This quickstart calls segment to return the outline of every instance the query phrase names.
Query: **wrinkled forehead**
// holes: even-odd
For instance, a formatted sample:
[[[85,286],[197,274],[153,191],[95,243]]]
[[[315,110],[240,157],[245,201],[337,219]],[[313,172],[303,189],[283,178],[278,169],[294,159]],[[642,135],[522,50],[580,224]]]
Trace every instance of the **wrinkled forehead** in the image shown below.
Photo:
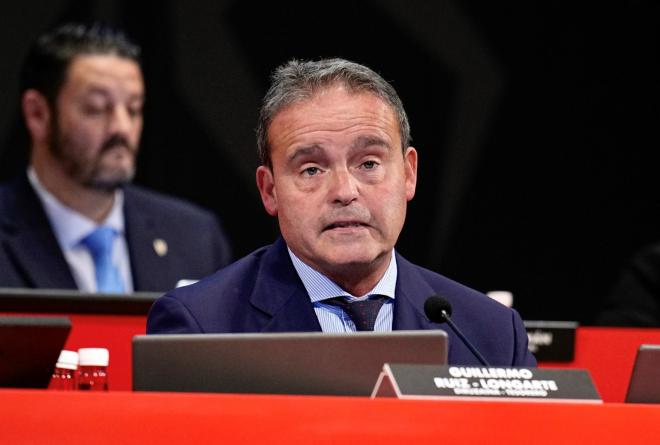
[[[372,141],[379,140],[380,144],[389,147],[397,147],[401,144],[397,119],[391,107],[376,95],[369,92],[350,92],[340,86],[319,91],[313,96],[290,105],[277,113],[269,127],[268,137],[271,150],[287,150],[304,146],[330,146],[336,144],[351,146],[360,141],[368,140]]]

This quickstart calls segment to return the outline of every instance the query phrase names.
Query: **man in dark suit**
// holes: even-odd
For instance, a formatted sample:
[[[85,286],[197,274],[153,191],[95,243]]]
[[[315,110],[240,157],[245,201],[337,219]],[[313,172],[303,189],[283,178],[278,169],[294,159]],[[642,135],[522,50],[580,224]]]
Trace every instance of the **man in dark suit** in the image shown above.
[[[617,281],[605,301],[605,306],[595,319],[595,324],[599,325],[616,326],[655,327],[660,326],[660,244],[654,243],[643,247],[632,256],[626,263]]]
[[[405,220],[407,202],[414,197],[417,174],[417,152],[410,144],[409,124],[400,100],[392,86],[367,67],[339,59],[312,62],[291,61],[276,70],[271,86],[263,101],[258,132],[258,144],[262,163],[255,176],[266,212],[278,218],[282,239],[251,254],[197,284],[172,291],[154,303],[148,318],[147,333],[277,332],[290,331],[348,332],[357,330],[436,329],[441,327],[425,318],[423,306],[427,298],[438,293],[452,303],[455,320],[491,364],[509,366],[533,366],[536,362],[527,348],[527,336],[518,313],[477,292],[405,260],[393,249]],[[479,364],[477,358],[449,331],[449,363]]]
[[[131,185],[143,120],[144,85],[139,60],[140,49],[119,31],[100,25],[67,24],[41,36],[30,50],[21,75],[22,112],[31,139],[30,164],[26,172],[0,188],[0,287],[76,288],[92,292],[166,291],[182,279],[200,279],[228,263],[230,259],[229,244],[214,215],[191,204]]]

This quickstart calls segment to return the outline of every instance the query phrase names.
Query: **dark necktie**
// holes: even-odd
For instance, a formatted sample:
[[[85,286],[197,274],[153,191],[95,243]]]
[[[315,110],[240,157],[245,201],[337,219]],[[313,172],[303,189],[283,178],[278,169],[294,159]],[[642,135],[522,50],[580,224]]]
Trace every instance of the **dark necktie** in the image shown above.
[[[120,293],[124,291],[123,284],[118,270],[112,262],[112,248],[116,232],[112,228],[105,226],[99,226],[80,242],[88,248],[93,259],[95,268],[95,275],[97,287],[97,292],[112,293]]]
[[[346,301],[344,297],[339,297],[323,300],[323,302],[340,308],[351,318],[355,325],[357,331],[373,331],[375,322],[379,312],[387,297],[382,295],[373,295],[368,299],[360,301],[356,301],[352,302]]]

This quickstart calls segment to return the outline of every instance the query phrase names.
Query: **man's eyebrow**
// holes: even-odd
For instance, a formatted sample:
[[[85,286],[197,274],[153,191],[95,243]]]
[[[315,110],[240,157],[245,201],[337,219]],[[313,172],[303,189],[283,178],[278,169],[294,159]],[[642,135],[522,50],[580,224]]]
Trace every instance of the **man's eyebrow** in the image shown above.
[[[84,91],[84,94],[89,96],[92,95],[97,95],[107,97],[111,97],[112,95],[109,90],[103,87],[97,86],[92,86]],[[128,99],[132,101],[137,100],[144,101],[145,93],[139,92],[141,93],[133,93],[129,95]]]
[[[288,157],[288,161],[291,162],[300,157],[304,156],[308,156],[319,153],[322,149],[321,145],[315,144],[312,145],[302,146],[294,150]]]
[[[379,137],[373,136],[360,136],[352,143],[351,148],[352,150],[365,148],[371,146],[380,146],[389,150],[391,145],[383,139]]]
[[[84,90],[84,93],[88,95],[95,95],[110,96],[110,94],[108,90],[102,87],[95,86],[91,86]]]

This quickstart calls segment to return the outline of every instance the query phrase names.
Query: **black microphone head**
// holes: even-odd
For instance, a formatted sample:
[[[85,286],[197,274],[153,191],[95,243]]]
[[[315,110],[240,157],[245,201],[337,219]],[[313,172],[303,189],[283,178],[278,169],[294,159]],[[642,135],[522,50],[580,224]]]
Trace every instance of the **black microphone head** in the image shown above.
[[[452,308],[450,304],[445,298],[435,295],[428,298],[425,302],[424,307],[424,311],[429,320],[436,323],[444,323],[447,317],[451,316],[452,312]]]

